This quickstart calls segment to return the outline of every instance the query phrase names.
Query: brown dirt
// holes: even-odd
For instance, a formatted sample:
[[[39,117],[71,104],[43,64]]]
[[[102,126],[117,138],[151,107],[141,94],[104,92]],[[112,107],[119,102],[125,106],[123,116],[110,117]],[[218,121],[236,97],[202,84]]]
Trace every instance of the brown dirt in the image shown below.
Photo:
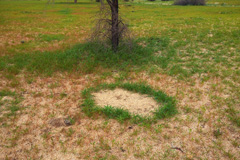
[[[120,108],[125,109],[132,113],[137,114],[144,116],[149,116],[153,115],[153,112],[157,109],[159,104],[152,98],[147,95],[143,95],[136,93],[132,93],[132,92],[117,88],[118,89],[112,90],[105,90],[95,93],[93,93],[96,104],[100,106],[100,107],[109,106],[116,107]]]

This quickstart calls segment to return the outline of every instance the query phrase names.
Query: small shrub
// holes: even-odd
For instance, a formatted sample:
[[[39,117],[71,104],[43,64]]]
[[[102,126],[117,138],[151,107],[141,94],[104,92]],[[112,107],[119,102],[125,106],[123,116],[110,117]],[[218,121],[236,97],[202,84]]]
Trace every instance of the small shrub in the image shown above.
[[[206,5],[205,0],[175,0],[174,5],[205,5],[205,3]]]

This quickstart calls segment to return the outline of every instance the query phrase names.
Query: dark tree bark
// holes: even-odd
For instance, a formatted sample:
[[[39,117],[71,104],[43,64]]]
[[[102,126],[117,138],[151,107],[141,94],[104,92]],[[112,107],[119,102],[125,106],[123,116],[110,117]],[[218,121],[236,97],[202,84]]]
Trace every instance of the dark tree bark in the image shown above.
[[[111,30],[111,34],[112,48],[115,51],[117,51],[119,43],[119,26],[118,11],[119,7],[118,2],[118,0],[107,0],[108,3],[111,9],[111,17],[112,21],[111,26],[112,26]]]
[[[77,0],[74,0],[74,3],[77,3]]]

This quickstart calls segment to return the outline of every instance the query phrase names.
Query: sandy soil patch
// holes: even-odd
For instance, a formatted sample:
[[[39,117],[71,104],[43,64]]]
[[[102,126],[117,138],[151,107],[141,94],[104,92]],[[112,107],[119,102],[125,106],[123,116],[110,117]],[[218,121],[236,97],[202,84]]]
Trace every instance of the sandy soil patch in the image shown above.
[[[96,104],[100,106],[100,107],[109,106],[116,107],[120,108],[125,109],[132,113],[137,114],[144,116],[149,116],[153,115],[153,112],[157,109],[159,104],[152,98],[147,95],[143,95],[124,90],[125,89],[123,89],[118,88],[114,90],[104,90],[93,94],[95,98]]]

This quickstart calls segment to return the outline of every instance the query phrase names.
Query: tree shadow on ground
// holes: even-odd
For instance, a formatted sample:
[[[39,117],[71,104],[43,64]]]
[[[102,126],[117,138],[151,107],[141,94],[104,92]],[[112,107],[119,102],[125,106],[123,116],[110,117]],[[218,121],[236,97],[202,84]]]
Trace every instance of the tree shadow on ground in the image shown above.
[[[166,38],[156,38],[141,38],[134,40],[131,46],[126,46],[123,42],[123,44],[119,46],[119,50],[115,53],[111,48],[112,45],[106,46],[101,43],[97,42],[88,42],[75,45],[75,46],[64,51],[46,52],[28,53],[22,54],[18,54],[11,56],[6,56],[0,57],[0,71],[5,71],[11,73],[17,74],[23,69],[37,74],[41,73],[45,74],[50,75],[55,72],[64,71],[72,72],[89,73],[93,73],[98,67],[115,70],[129,70],[135,67],[143,68],[151,63],[155,62],[154,56],[154,52],[160,49],[163,49],[168,46],[169,40]],[[168,61],[168,58],[163,59]]]
[[[67,4],[77,5],[86,4],[100,4],[96,2],[79,2],[75,3],[74,4],[74,0],[73,1],[73,2],[55,2],[55,4],[64,4],[62,5]]]

